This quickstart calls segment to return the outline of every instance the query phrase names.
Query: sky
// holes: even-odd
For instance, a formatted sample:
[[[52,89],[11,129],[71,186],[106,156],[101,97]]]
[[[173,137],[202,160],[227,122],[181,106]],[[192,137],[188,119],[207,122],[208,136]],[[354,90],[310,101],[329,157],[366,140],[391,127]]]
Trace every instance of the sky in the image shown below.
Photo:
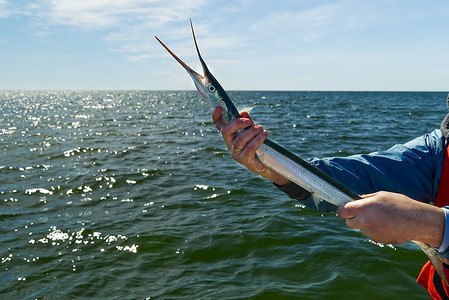
[[[186,72],[161,46],[154,38],[155,34],[192,68],[201,71],[190,31],[189,18],[192,19],[201,53],[213,74],[226,90],[407,91],[449,91],[449,1],[418,0],[275,0],[183,0],[0,0],[0,89],[59,89],[192,90],[194,86]]]

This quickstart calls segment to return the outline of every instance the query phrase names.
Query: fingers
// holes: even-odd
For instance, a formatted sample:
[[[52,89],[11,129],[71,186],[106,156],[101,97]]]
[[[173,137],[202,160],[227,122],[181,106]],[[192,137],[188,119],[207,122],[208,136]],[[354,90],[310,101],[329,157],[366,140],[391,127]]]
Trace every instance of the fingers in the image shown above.
[[[236,137],[235,137],[231,147],[233,151],[232,150],[232,155],[234,159],[239,160],[246,160],[254,156],[256,151],[266,138],[268,133],[264,131],[262,126],[255,126],[257,127],[252,127],[246,130]]]
[[[348,228],[355,229],[361,229],[360,223],[355,219],[357,218],[353,218],[351,219],[346,219],[345,223]]]
[[[214,110],[212,116],[215,126],[222,134],[224,140],[229,150],[234,150],[230,147],[232,147],[234,140],[235,134],[240,130],[248,127],[255,123],[249,118],[243,117],[232,121],[228,123],[225,123],[222,118],[222,108],[218,105]],[[238,145],[234,145],[234,149],[241,150],[246,146],[241,144],[240,147]],[[246,112],[245,116],[249,116]]]
[[[250,126],[255,126],[255,124],[253,120],[250,116],[248,112],[244,111],[240,114],[242,118],[246,118],[250,120],[251,122]]]
[[[217,125],[215,125],[220,131],[224,131],[222,129],[223,125],[227,125],[222,121],[222,116],[223,108],[220,106],[216,106],[213,112],[212,116],[213,122]],[[241,118],[236,119],[239,120],[244,120],[244,125],[246,125],[247,126],[243,128],[250,126],[256,126],[250,115],[245,111],[241,113]],[[249,119],[249,123],[245,120]],[[238,128],[241,129],[243,129],[242,128]]]
[[[358,217],[358,215],[363,208],[363,200],[359,200],[355,201],[351,201],[341,206],[337,209],[337,215],[341,218],[346,219],[345,224],[346,222],[346,226],[352,229],[361,229],[363,226],[363,218]]]
[[[245,166],[253,172],[259,175],[267,169],[255,156],[255,152],[267,137],[268,133],[264,131],[262,126],[256,126],[250,115],[246,112],[241,112],[241,117],[228,123],[225,123],[222,118],[223,107],[218,106],[213,110],[212,118],[217,129],[221,131],[224,140],[234,159]],[[237,135],[235,134],[242,129],[246,129]]]
[[[337,209],[337,214],[340,218],[347,219],[355,218],[357,216],[358,208],[359,207],[357,201],[351,201],[341,206]]]
[[[374,197],[380,193],[373,193],[369,194],[361,195],[362,200],[351,201],[341,206],[337,210],[337,215],[341,218],[346,219],[345,223],[349,228],[354,229],[360,229],[366,234],[364,231],[366,231],[366,223],[369,222],[366,218],[367,218],[367,214],[370,210],[370,205],[374,199],[368,199]]]
[[[259,125],[260,126],[251,127],[248,129],[244,131],[234,139],[233,144],[234,148],[242,150],[242,149],[246,148],[251,151],[254,150],[254,151],[259,147],[255,147],[253,143],[258,144],[259,139],[263,138],[262,137],[258,137],[259,133],[263,133],[263,127]],[[252,140],[257,137],[259,138],[254,141]]]
[[[215,124],[215,126],[218,130],[227,135],[233,134],[238,131],[238,130],[243,129],[253,124],[252,120],[253,119],[244,117],[240,118],[228,123],[225,123],[222,119],[222,109],[220,106],[216,106],[214,110],[212,116],[213,121]]]
[[[357,209],[351,208],[345,208],[340,210],[340,207],[337,211],[338,216],[344,219],[346,218],[345,223],[348,228],[355,229],[362,229],[363,227],[363,218],[358,217],[357,214]]]
[[[257,126],[255,127],[251,127],[235,138],[233,145],[232,157],[237,161],[242,164],[248,167],[250,170],[259,175],[267,169],[256,157],[256,151],[267,138],[268,132],[263,130],[263,126]]]
[[[373,197],[378,194],[380,193],[372,193],[370,194],[364,194],[359,196],[364,199]]]
[[[337,209],[337,214],[340,218],[347,219],[351,219],[356,217],[361,209],[363,209],[368,202],[362,200],[364,200],[374,197],[380,193],[378,192],[379,193],[375,193],[360,195],[361,199],[361,200],[351,201],[341,206]]]

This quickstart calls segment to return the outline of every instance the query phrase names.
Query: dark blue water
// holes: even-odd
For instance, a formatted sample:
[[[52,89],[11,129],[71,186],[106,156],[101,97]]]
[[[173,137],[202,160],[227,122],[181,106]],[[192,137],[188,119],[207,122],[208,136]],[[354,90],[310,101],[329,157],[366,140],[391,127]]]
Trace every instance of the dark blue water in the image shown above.
[[[337,299],[427,299],[427,292],[414,281],[427,258],[415,245],[377,245],[357,231],[346,228],[343,221],[331,214],[322,215],[304,208],[274,188],[271,183],[255,176],[232,160],[211,121],[209,108],[196,92],[111,91],[0,91],[0,298],[7,299]],[[270,132],[270,138],[303,157],[345,155],[383,150],[397,143],[402,143],[436,128],[446,113],[446,93],[370,92],[230,92],[238,107],[255,106],[251,115]]]

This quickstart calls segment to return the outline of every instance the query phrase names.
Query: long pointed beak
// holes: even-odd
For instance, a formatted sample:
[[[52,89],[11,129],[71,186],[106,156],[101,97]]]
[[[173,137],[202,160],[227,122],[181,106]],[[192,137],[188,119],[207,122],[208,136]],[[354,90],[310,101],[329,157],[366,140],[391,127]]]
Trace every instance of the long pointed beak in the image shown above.
[[[200,53],[196,38],[194,31],[193,26],[191,19],[189,19],[192,33],[196,49],[198,56],[199,59],[203,69],[204,77],[207,79],[211,74],[209,71],[207,66]]]
[[[204,79],[204,77],[195,71],[189,66],[185,63],[175,54],[156,36],[155,37],[168,52],[180,63],[189,74],[191,76],[200,81]]]
[[[183,67],[188,73],[191,77],[195,84],[195,85],[200,93],[207,97],[206,93],[208,84],[208,78],[209,72],[207,66],[201,56],[196,40],[192,23],[191,19],[190,22],[192,32],[197,53],[203,69],[204,75],[198,73],[185,63],[175,54],[156,36],[155,37],[160,43]]]
[[[188,73],[194,82],[197,89],[205,99],[207,99],[211,107],[214,108],[218,105],[222,106],[224,109],[223,115],[225,115],[227,120],[238,118],[240,115],[234,104],[220,84],[210,72],[200,53],[193,27],[191,19],[190,21],[191,29],[197,53],[203,69],[203,75],[201,75],[191,68],[180,59],[161,41],[155,36],[155,37],[161,44],[181,65]]]

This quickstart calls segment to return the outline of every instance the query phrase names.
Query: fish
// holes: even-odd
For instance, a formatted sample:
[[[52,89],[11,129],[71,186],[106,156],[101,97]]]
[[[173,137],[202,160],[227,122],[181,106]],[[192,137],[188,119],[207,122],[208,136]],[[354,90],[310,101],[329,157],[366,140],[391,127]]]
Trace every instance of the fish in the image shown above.
[[[263,143],[256,151],[256,156],[265,166],[287,178],[309,192],[314,202],[317,207],[323,201],[327,202],[336,206],[340,206],[352,201],[359,200],[363,198],[317,168],[290,151],[271,140],[267,138]],[[234,103],[220,84],[210,71],[202,57],[199,49],[191,18],[190,25],[197,54],[203,70],[203,76],[195,71],[185,63],[173,52],[156,36],[157,40],[180,65],[185,69],[192,79],[197,90],[206,100],[213,110],[217,106],[222,107],[222,120],[227,123],[241,117],[239,112]],[[439,276],[440,276],[448,287],[449,285],[443,270],[443,264],[449,264],[448,260],[439,255],[437,251],[432,247],[419,241],[412,241],[422,249],[431,262]]]
[[[356,194],[323,172],[288,150],[267,138],[256,152],[257,157],[264,165],[299,185],[311,193],[318,202],[322,201],[326,201],[335,205],[339,206],[351,200],[360,199],[360,196]],[[207,101],[211,107],[221,106],[222,110],[222,117],[225,123],[231,122],[231,121],[241,117],[239,112],[234,103],[220,84],[209,70],[200,53],[191,20],[190,24],[196,50],[205,75],[201,75],[192,69],[179,58],[156,36],[155,37],[161,44],[185,69],[192,79],[198,91]]]

